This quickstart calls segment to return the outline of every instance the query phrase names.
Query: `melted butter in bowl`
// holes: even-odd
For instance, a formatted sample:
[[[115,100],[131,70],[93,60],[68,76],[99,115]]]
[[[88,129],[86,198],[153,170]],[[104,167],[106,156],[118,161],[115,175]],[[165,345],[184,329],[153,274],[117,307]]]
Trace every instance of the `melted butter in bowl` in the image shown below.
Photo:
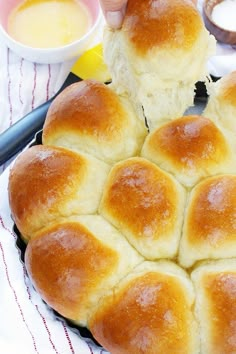
[[[26,45],[37,48],[55,48],[69,44],[83,37],[92,25],[92,17],[86,6],[81,2],[74,0],[26,0],[21,3],[11,11],[8,21],[8,33],[16,40]]]
[[[99,0],[0,0],[0,40],[4,40],[9,48],[21,57],[36,63],[47,64],[59,63],[70,60],[75,60],[93,45],[95,40],[98,41],[104,21],[103,20],[102,13]]]

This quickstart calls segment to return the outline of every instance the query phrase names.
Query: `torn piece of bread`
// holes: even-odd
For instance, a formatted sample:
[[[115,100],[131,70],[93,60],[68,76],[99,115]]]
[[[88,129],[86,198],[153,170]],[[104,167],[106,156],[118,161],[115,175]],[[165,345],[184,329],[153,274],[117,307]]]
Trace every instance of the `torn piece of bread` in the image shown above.
[[[157,0],[153,1],[145,0],[129,0],[122,28],[115,31],[106,27],[104,34],[104,57],[112,77],[112,86],[120,95],[129,95],[138,113],[142,117],[142,106],[150,129],[152,130],[161,122],[183,115],[186,109],[193,104],[195,83],[200,80],[205,81],[207,74],[207,60],[215,51],[215,39],[209,34],[204,25],[202,18],[194,4],[189,0]]]

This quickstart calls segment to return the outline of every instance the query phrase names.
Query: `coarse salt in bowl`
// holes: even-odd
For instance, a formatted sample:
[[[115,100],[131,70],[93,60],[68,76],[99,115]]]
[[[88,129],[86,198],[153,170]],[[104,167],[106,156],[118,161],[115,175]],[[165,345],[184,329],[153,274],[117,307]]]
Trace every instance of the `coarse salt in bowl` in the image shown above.
[[[22,3],[22,0],[0,0],[0,35],[10,49],[20,56],[30,61],[43,64],[50,64],[62,62],[79,57],[85,50],[87,50],[94,40],[95,39],[102,22],[102,15],[99,0],[78,0],[87,8],[90,15],[92,23],[87,32],[79,39],[65,45],[52,48],[42,48],[26,45],[10,36],[8,32],[8,20],[11,13],[18,5]]]
[[[236,45],[236,30],[234,26],[232,28],[232,23],[236,25],[236,0],[205,0],[203,4],[203,16],[206,27],[209,31],[209,32],[213,34],[218,41],[222,43],[232,45]]]

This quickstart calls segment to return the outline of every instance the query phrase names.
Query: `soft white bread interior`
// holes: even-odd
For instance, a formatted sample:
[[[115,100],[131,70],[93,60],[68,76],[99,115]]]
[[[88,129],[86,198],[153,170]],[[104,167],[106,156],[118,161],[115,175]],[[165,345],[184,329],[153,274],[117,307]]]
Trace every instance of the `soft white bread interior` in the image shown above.
[[[30,239],[35,233],[50,222],[61,217],[66,217],[75,214],[91,214],[96,213],[98,207],[109,168],[107,164],[89,155],[75,153],[67,149],[56,147],[38,145],[25,150],[16,160],[11,170],[9,180],[9,200],[11,207],[12,216],[16,223],[19,230],[26,241]]]
[[[212,262],[203,265],[196,269],[192,274],[192,279],[195,285],[196,299],[196,317],[200,325],[201,341],[201,354],[231,354],[236,353],[236,269],[236,259],[231,259],[229,260],[223,260]]]
[[[193,2],[189,0],[158,0],[154,1],[144,0],[129,0],[122,28],[115,31],[107,27],[104,33],[104,57],[112,77],[112,83],[113,89],[120,94],[129,96],[140,115],[143,109],[150,129],[152,130],[161,122],[181,116],[189,106],[193,105],[194,91],[196,81],[206,81],[208,59],[215,51],[215,38],[208,33],[205,27],[201,16]]]
[[[180,264],[184,267],[189,267],[199,260],[227,258],[236,257],[236,175],[218,175],[209,178],[198,184],[191,192],[186,211],[183,231],[183,235],[180,242],[179,259]]]
[[[160,262],[145,262],[136,268],[126,277],[119,283],[117,287],[98,304],[97,312],[89,319],[89,327],[95,338],[112,354],[139,354],[148,353],[152,354],[157,353],[174,354],[195,354],[199,353],[199,341],[198,330],[192,310],[195,297],[192,284],[187,274],[180,268],[173,263],[162,261]]]
[[[54,223],[38,232],[34,238],[30,240],[27,247],[26,254],[26,264],[27,270],[37,291],[46,302],[61,314],[67,318],[83,326],[87,325],[88,314],[91,314],[99,299],[135,266],[142,261],[142,257],[132,248],[121,234],[101,217],[96,215],[90,216],[70,217],[63,221]]]
[[[109,88],[109,86],[93,80],[85,80],[69,86],[53,101],[48,111],[43,130],[43,143],[46,145],[60,146],[74,150],[92,154],[94,156],[108,163],[113,163],[118,161],[138,154],[147,133],[147,129],[144,122],[137,117],[132,106],[128,100],[119,96]]]
[[[228,137],[234,145],[235,151],[236,153],[236,70],[224,76],[216,82],[211,83],[209,87],[209,98],[208,103],[204,111],[204,115],[209,118],[213,120],[222,130],[226,131]]]
[[[125,235],[130,243],[144,256],[148,259],[171,258],[175,257],[177,252],[181,231],[184,213],[185,199],[185,190],[173,177],[157,167],[158,166],[143,158],[138,157],[125,160],[114,165],[110,172],[106,183],[104,187],[104,191],[99,209],[100,214],[102,215]]]
[[[187,187],[191,187],[205,177],[222,173],[236,173],[236,162],[235,155],[227,139],[214,123],[210,120],[201,116],[193,115],[179,118],[169,122],[158,128],[148,135],[142,149],[141,155],[155,163],[163,169],[171,173],[183,184]]]

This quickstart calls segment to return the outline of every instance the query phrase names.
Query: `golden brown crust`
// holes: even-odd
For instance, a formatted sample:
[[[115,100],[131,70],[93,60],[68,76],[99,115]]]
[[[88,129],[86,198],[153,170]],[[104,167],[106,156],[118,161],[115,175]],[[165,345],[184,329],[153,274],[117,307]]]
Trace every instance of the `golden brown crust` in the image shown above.
[[[60,208],[65,202],[65,198],[69,198],[75,191],[76,185],[70,181],[77,180],[83,180],[86,176],[86,162],[84,158],[69,151],[60,148],[56,148],[40,146],[34,146],[22,153],[17,160],[11,171],[9,182],[9,197],[12,214],[17,226],[23,235],[27,237],[41,227],[40,217],[46,208],[50,214],[59,214],[55,211]]]
[[[171,173],[183,184],[188,187],[192,187],[203,178],[221,173],[235,173],[235,168],[234,157],[229,143],[218,127],[210,119],[197,115],[190,115],[175,119],[165,124],[158,128],[148,135],[144,143],[141,153],[142,156],[150,160],[165,170]]]
[[[236,106],[236,71],[233,72],[223,77],[219,82],[219,95],[218,97],[220,102],[224,102],[225,104],[229,104],[233,106]]]
[[[154,1],[148,0],[129,0],[123,25],[122,30],[128,37],[131,42],[139,53],[140,54],[144,54],[156,47],[161,48],[171,48],[176,49],[181,48],[182,51],[187,51],[192,48],[198,37],[203,27],[202,19],[193,3],[189,0],[176,0],[166,1],[158,0]]]
[[[101,211],[105,210],[109,215],[127,228],[132,233],[134,238],[148,238],[154,240],[159,239],[163,234],[166,235],[172,230],[175,224],[177,197],[174,183],[168,175],[147,160],[140,158],[132,158],[115,165],[109,176],[101,206]]]
[[[181,173],[183,168],[186,172],[199,169],[200,168],[207,168],[211,165],[215,166],[216,164],[223,163],[228,156],[229,151],[226,140],[220,130],[216,127],[214,123],[208,119],[201,116],[194,115],[192,116],[187,116],[176,119],[166,124],[157,130],[150,136],[147,139],[148,148],[153,156],[153,160],[155,160],[155,155],[161,156],[161,162],[168,160],[174,168],[180,169]]]
[[[30,148],[23,152],[17,159],[10,173],[9,186],[9,198],[12,214],[18,228],[26,240],[33,236],[34,233],[56,218],[78,214],[94,213],[97,209],[101,194],[104,181],[107,175],[108,169],[107,165],[95,159],[85,155],[78,154],[66,149],[57,147],[38,145]],[[94,187],[94,193],[90,192],[92,187]]]
[[[235,222],[236,208],[236,175],[223,175],[221,176],[215,176],[204,181],[195,188],[187,210],[185,235],[192,247],[196,247],[200,245],[209,244],[213,247],[217,248],[226,244],[232,244],[235,248],[236,226]]]
[[[227,271],[227,272],[222,271],[214,274],[214,272],[209,274],[203,275],[202,283],[201,285],[204,289],[205,295],[208,305],[206,309],[208,311],[208,315],[211,322],[211,331],[208,339],[210,343],[210,352],[216,354],[222,354],[235,353],[236,349],[236,308],[236,272]]]
[[[97,291],[102,280],[106,277],[113,273],[118,262],[118,254],[113,250],[94,237],[92,233],[81,224],[74,222],[67,222],[63,224],[60,223],[39,232],[37,236],[28,243],[25,259],[27,270],[37,291],[46,302],[61,314],[67,318],[74,320],[79,320],[84,319],[84,310],[89,307],[91,295]]]
[[[118,96],[105,85],[94,80],[86,80],[74,84],[65,89],[52,103],[48,111],[43,131],[43,139],[44,143],[50,143],[51,135],[54,137],[58,133],[71,131],[76,133],[81,134],[95,138],[99,141],[103,142],[104,140],[108,142],[116,140],[119,136],[124,126],[128,124],[128,115],[125,111]]]
[[[138,118],[131,104],[127,98],[118,96],[109,86],[98,82],[94,80],[86,80],[74,84],[66,89],[54,100],[49,109],[43,129],[43,141],[44,145],[61,146],[76,151],[87,153],[110,164],[138,154],[147,132],[144,121]]]
[[[91,321],[89,326],[92,333],[99,342],[109,351],[114,354],[138,354],[177,353],[186,354],[192,352],[189,326],[192,326],[190,313],[187,304],[185,291],[177,277],[150,271],[146,274],[138,277],[132,280],[117,293],[105,301]]]

